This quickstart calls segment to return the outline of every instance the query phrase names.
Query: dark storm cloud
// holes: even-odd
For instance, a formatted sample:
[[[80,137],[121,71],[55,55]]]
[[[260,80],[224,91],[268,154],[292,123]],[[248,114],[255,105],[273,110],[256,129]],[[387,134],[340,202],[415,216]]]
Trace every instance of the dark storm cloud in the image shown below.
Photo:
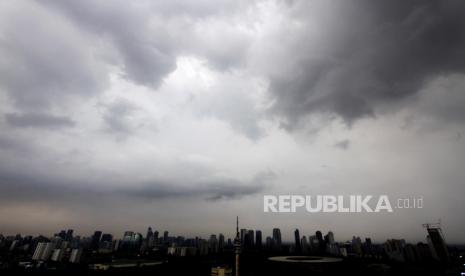
[[[72,127],[75,125],[74,121],[67,117],[61,116],[57,116],[49,114],[43,113],[27,113],[19,114],[13,113],[9,113],[5,115],[6,122],[10,125],[16,127],[22,127],[45,128],[55,128]]]
[[[313,28],[307,33],[305,28],[289,36],[299,36],[297,45],[298,49],[289,49],[288,56],[292,65],[289,70],[271,76],[271,91],[277,100],[273,109],[286,117],[288,126],[292,127],[304,116],[316,113],[336,114],[341,117],[349,124],[364,116],[376,116],[377,109],[396,104],[415,94],[432,78],[453,73],[465,73],[465,1],[331,1],[321,12],[322,20],[318,26],[320,35],[312,36]],[[296,19],[306,23],[312,17],[311,2],[291,8]],[[321,46],[316,51],[306,46],[313,43]]]

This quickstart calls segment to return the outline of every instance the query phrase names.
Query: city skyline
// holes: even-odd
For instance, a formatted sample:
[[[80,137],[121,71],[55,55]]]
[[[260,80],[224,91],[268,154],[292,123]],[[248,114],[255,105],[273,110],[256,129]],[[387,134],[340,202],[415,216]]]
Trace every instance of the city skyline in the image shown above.
[[[355,233],[381,241],[401,237],[411,241],[425,240],[422,224],[440,221],[448,243],[465,243],[465,223],[463,198],[465,184],[465,1],[369,1],[282,0],[122,1],[25,1],[0,2],[0,233],[50,233],[64,227],[88,234],[100,228],[118,235],[126,230],[143,231],[149,225],[184,235],[205,235],[230,232],[232,219],[239,215],[242,225],[264,231],[263,238],[275,227],[280,227],[284,239],[292,241],[297,227],[301,236],[308,232],[332,230],[345,240]],[[422,198],[422,208],[394,208],[393,212],[367,213],[324,212],[266,213],[263,208],[265,195],[333,196],[360,195],[386,196],[393,200],[405,198]]]
[[[27,232],[23,233],[18,232],[6,233],[0,232],[0,235],[7,236],[13,236],[17,235],[28,236],[38,236],[51,237],[71,231],[72,235],[83,237],[92,237],[96,232],[100,232],[100,234],[109,234],[116,239],[122,239],[127,232],[136,233],[140,234],[147,239],[148,231],[157,232],[158,237],[162,239],[166,236],[172,237],[201,238],[207,238],[213,235],[223,235],[227,239],[235,240],[236,234],[230,229],[228,230],[232,233],[226,232],[209,232],[202,235],[195,234],[171,232],[169,229],[159,228],[151,226],[148,226],[143,230],[138,231],[137,229],[130,228],[117,232],[107,231],[104,229],[95,229],[89,232],[80,232],[73,228],[68,228],[66,227],[61,230],[62,233],[54,231],[50,233],[31,233]],[[358,237],[369,238],[376,243],[383,243],[387,240],[392,239],[406,239],[402,235],[398,235],[385,238],[381,238],[374,236],[366,236],[354,233],[349,237],[340,238],[334,239],[334,229],[322,229],[316,228],[314,230],[309,230],[303,227],[292,228],[290,231],[286,231],[286,228],[276,227],[269,229],[242,227],[240,227],[241,232],[245,231],[241,236],[241,240],[244,240],[244,236],[249,230],[253,233],[259,232],[262,241],[270,237],[273,239],[279,238],[284,243],[289,244],[296,243],[296,230],[299,235],[299,241],[304,237],[311,236],[318,232],[323,233],[331,233],[332,237],[331,239],[338,242],[350,241],[354,237]],[[408,240],[411,242],[419,242],[424,241],[426,236],[425,229],[425,225],[429,225],[429,223],[421,225],[421,226],[423,237],[417,240]],[[456,244],[463,245],[463,243],[453,243],[449,242],[449,244]],[[441,224],[436,222],[437,223],[431,223],[431,225]],[[253,239],[256,240],[255,234]],[[279,231],[277,235],[275,231]]]

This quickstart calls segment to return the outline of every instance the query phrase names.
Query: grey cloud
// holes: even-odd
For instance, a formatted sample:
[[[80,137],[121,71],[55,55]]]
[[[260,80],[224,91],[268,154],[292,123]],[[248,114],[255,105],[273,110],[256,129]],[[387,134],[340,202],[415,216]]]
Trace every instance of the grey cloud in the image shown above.
[[[21,114],[13,113],[9,113],[5,115],[6,122],[12,126],[17,127],[47,128],[52,128],[50,129],[59,128],[72,127],[75,125],[74,121],[67,117],[61,116],[57,116],[49,114],[43,113],[25,113]]]
[[[177,197],[189,197],[193,196],[198,197],[203,197],[205,200],[212,201],[234,199],[240,198],[244,196],[256,194],[260,192],[270,185],[270,183],[275,177],[274,173],[270,172],[258,173],[252,180],[246,182],[242,182],[236,179],[230,178],[224,178],[212,177],[207,180],[200,180],[194,181],[188,185],[174,185],[171,183],[156,183],[128,189],[128,188],[116,190],[116,192],[121,194],[143,198],[150,199]]]
[[[0,179],[0,200],[5,203],[12,202],[44,202],[61,204],[65,202],[70,203],[72,202],[77,203],[82,202],[86,197],[86,202],[102,200],[105,198],[112,198],[145,199],[150,200],[159,199],[182,198],[189,198],[193,197],[202,198],[209,201],[238,199],[244,196],[257,194],[270,185],[269,181],[259,178],[255,178],[248,182],[242,182],[236,179],[228,178],[219,179],[211,176],[211,180],[195,181],[185,184],[181,184],[176,180],[155,180],[149,184],[137,183],[133,183],[116,187],[108,187],[102,186],[97,182],[88,182],[79,177],[68,179],[57,176],[49,175],[45,172],[25,173],[21,173],[9,171],[2,169],[2,175]]]
[[[92,54],[92,46],[82,35],[79,31],[65,21],[59,16],[42,7],[35,2],[21,2],[14,6],[6,4],[0,15],[2,18],[0,24],[0,49],[2,56],[0,63],[0,87],[7,92],[15,104],[22,109],[33,110],[44,110],[55,104],[60,105],[70,96],[88,96],[99,92],[105,85],[106,79],[103,66],[95,60]]]
[[[342,140],[336,143],[335,144],[334,146],[341,149],[346,150],[349,148],[350,144],[350,140],[345,139],[347,140]]]
[[[134,127],[130,121],[131,115],[138,109],[135,105],[125,100],[121,99],[108,104],[103,104],[104,109],[102,117],[105,123],[105,129],[111,132],[119,134],[129,134],[134,131]]]
[[[377,110],[390,105],[393,110],[398,103],[417,93],[429,79],[439,76],[465,71],[465,23],[465,1],[358,1],[354,2],[336,1],[325,3],[320,1],[324,11],[319,10],[321,18],[316,36],[314,26],[303,28],[289,35],[291,40],[297,37],[298,44],[286,52],[290,65],[287,70],[271,75],[270,89],[276,100],[274,110],[284,116],[291,127],[307,115],[318,113],[336,114],[345,120],[349,125],[357,119],[368,116],[376,116]],[[290,7],[290,14],[306,24],[311,24],[307,18],[312,18],[312,3],[301,1]]]
[[[93,1],[45,1],[46,4],[55,7],[69,17],[80,28],[87,31],[90,35],[100,39],[107,39],[116,49],[121,57],[112,61],[120,67],[127,78],[139,84],[157,87],[165,75],[172,71],[176,68],[175,63],[176,57],[173,52],[175,46],[170,44],[169,37],[160,29],[154,29],[149,27],[151,18],[150,8],[143,4],[139,5],[125,1],[117,3],[103,2],[96,3]]]
[[[194,98],[195,108],[194,112],[200,116],[211,116],[228,123],[236,132],[243,134],[249,138],[255,140],[263,136],[264,130],[259,126],[258,121],[262,116],[261,112],[254,107],[252,99],[247,94],[242,87],[235,87],[233,84],[233,87],[223,87],[221,86],[215,89],[221,90],[222,94],[217,92],[207,97],[200,95]]]

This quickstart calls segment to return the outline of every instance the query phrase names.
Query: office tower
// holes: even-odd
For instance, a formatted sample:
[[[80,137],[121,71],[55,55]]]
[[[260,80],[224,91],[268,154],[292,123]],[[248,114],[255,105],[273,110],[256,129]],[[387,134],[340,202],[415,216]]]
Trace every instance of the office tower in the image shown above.
[[[428,225],[430,224],[426,225],[426,226],[428,234],[427,238],[430,249],[434,258],[442,262],[449,262],[450,260],[449,252],[448,251],[447,246],[443,237],[441,229],[439,225]]]
[[[332,233],[330,230],[326,236],[327,242],[329,244],[333,244],[335,243],[333,231]]]
[[[266,249],[268,250],[272,250],[273,248],[273,239],[269,236],[267,236],[266,241]]]
[[[302,253],[307,254],[309,249],[308,241],[307,240],[306,236],[303,236],[301,239],[301,247]]]
[[[255,234],[256,234],[255,242],[256,248],[261,249],[262,247],[262,234],[261,230],[256,230]]]
[[[362,244],[361,239],[362,238],[353,236],[352,243],[352,249],[355,254],[360,255],[362,254]],[[400,243],[395,242],[396,244],[396,245]]]
[[[320,245],[319,247],[318,237],[317,239],[316,235],[311,235],[313,236],[309,236],[309,244],[310,252],[313,254],[317,253],[319,250]]]
[[[49,259],[52,253],[55,248],[55,244],[51,242],[39,242],[36,248],[32,258],[34,260],[40,260],[45,261]]]
[[[389,258],[396,261],[403,262],[405,261],[405,249],[404,251],[405,244],[405,240],[391,239],[392,240],[387,240],[384,244],[384,251]],[[361,254],[359,251],[358,246],[359,242],[361,244],[360,238],[355,238],[355,242],[353,240],[354,253]],[[354,244],[358,245],[355,248]]]
[[[300,235],[299,231],[297,228],[294,232],[295,240],[295,249],[296,253],[300,253],[301,252]]]
[[[110,234],[107,233],[103,234],[101,238],[99,247],[100,249],[109,250],[111,251],[113,248],[113,236]]]
[[[239,276],[240,255],[241,251],[241,239],[239,231],[239,227],[238,218],[237,216],[236,227],[236,236],[234,240],[235,261],[235,276]]]
[[[326,247],[323,237],[322,232],[320,231],[316,231],[315,235],[318,241],[319,248],[317,249],[319,253],[321,253],[325,251]]]
[[[62,249],[54,249],[50,259],[52,260],[50,261],[60,262],[62,259],[64,255],[64,250]]]
[[[91,242],[91,247],[93,250],[97,250],[99,247],[100,240],[102,233],[101,231],[95,231],[92,237]]]
[[[82,253],[82,249],[73,249],[70,254],[69,262],[72,263],[79,263],[81,258]]]
[[[241,228],[240,233],[241,244],[244,245],[245,241],[245,237],[247,233],[247,229],[242,229]]]
[[[209,242],[208,240],[209,246],[209,252],[214,254],[218,252],[218,241],[216,235],[212,234],[210,237]]]
[[[154,231],[153,240],[154,238],[154,246],[158,244],[159,244],[159,233],[158,231]]]
[[[32,260],[40,260],[40,258],[44,249],[46,245],[46,243],[44,242],[39,242],[36,247],[34,253],[32,257]]]
[[[133,234],[130,245],[130,250],[133,252],[139,252],[142,244],[143,237],[141,233],[136,233],[134,234]]]
[[[365,238],[365,250],[366,254],[371,255],[373,255],[374,252],[372,243],[371,238]]]
[[[101,238],[101,242],[112,242],[113,238],[114,237],[110,234],[106,233],[102,235]]]
[[[219,234],[218,243],[218,247],[219,251],[222,251],[224,249],[225,245],[225,238],[223,234],[221,233]]]
[[[57,236],[64,240],[66,239],[66,231],[64,230],[62,230],[58,233],[54,235]]]
[[[73,237],[73,229],[68,229],[66,233],[65,239],[64,240],[68,241],[72,241]]]
[[[273,241],[274,249],[277,250],[281,250],[282,241],[281,238],[281,233],[279,228],[274,228],[273,231]]]
[[[433,257],[430,248],[430,246],[421,242],[419,242],[416,247],[416,250],[419,261],[427,261],[432,260]]]
[[[250,249],[252,249],[254,246],[254,231],[252,230],[248,230],[245,235],[244,238],[245,239],[244,244],[245,248]]]
[[[152,248],[154,245],[154,234],[151,227],[148,227],[146,238],[147,242],[147,246],[148,248]]]
[[[152,236],[153,238],[153,232],[151,227],[149,226],[147,231],[146,238],[147,239],[151,238]]]
[[[17,240],[14,240],[11,244],[9,248],[9,251],[14,251],[14,250],[17,246],[19,244],[19,240],[15,239]]]
[[[169,232],[168,231],[164,231],[163,239],[165,243],[166,241],[167,243],[169,236]]]

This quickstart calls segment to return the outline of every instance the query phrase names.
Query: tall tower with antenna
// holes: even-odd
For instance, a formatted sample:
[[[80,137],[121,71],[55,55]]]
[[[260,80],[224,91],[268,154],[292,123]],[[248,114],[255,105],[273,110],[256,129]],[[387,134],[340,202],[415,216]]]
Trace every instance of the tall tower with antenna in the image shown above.
[[[235,261],[235,276],[239,276],[239,267],[241,248],[241,239],[239,231],[239,226],[238,217],[237,215],[236,222],[236,236],[234,240]]]

